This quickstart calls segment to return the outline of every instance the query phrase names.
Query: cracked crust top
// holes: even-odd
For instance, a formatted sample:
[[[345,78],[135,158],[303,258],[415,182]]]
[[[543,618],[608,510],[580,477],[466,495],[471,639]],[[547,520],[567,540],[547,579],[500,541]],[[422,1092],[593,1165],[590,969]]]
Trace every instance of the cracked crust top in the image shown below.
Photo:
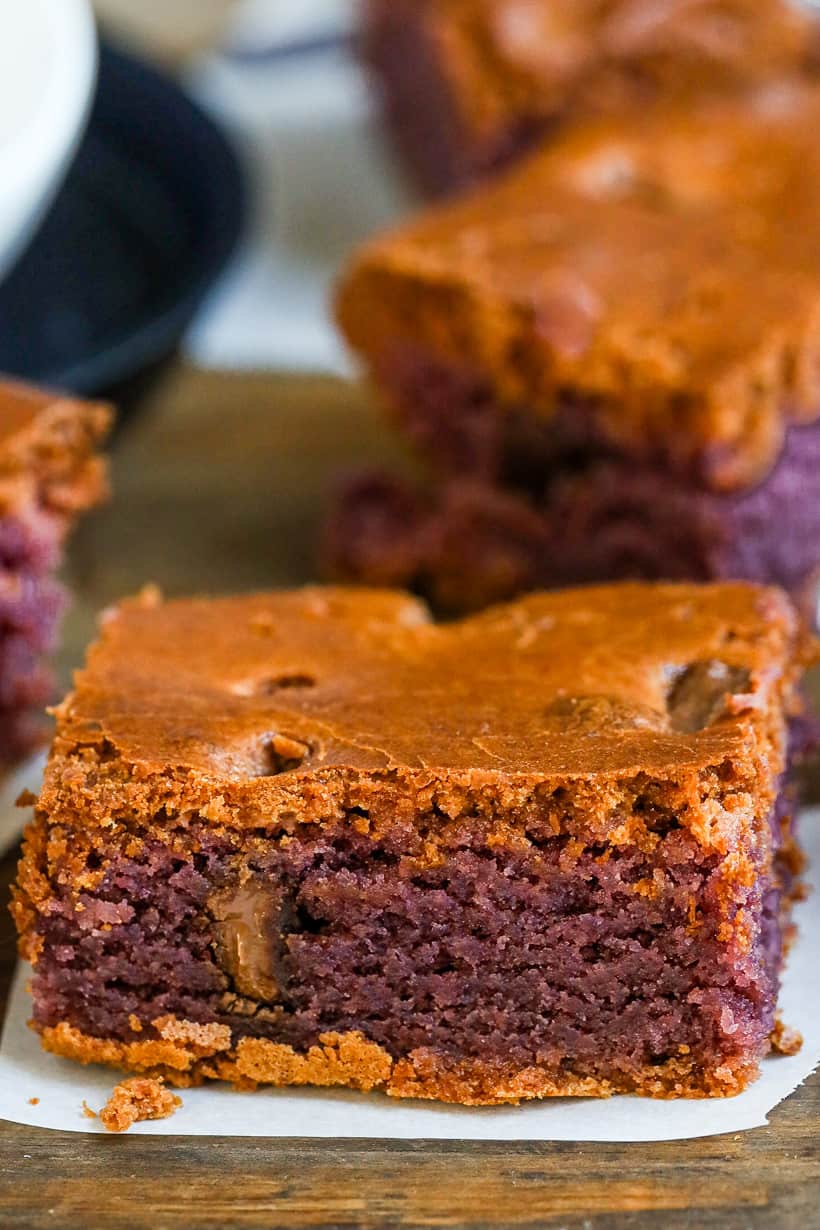
[[[509,807],[536,785],[556,788],[569,779],[596,783],[645,772],[678,781],[727,762],[764,761],[772,777],[779,769],[785,701],[803,664],[805,646],[794,610],[781,592],[740,583],[705,586],[631,584],[534,595],[451,625],[434,625],[422,603],[397,592],[319,588],[232,598],[164,601],[150,592],[111,611],[72,693],[57,711],[58,727],[40,806],[53,819],[69,812],[83,823],[108,823],[114,812],[193,808],[219,823],[228,807],[243,814],[246,825],[267,814],[330,821],[334,804],[350,807],[350,783],[370,782],[375,790],[467,789],[485,796],[506,790]]]

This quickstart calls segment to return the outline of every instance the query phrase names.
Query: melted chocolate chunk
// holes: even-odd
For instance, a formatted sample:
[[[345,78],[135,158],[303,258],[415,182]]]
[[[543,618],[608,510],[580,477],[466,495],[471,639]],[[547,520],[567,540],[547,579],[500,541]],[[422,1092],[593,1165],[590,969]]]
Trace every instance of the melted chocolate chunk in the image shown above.
[[[668,697],[668,709],[671,726],[674,730],[682,732],[693,732],[704,729],[726,713],[728,698],[733,695],[748,693],[751,688],[750,672],[745,668],[729,665],[717,659],[692,664],[676,677]]]
[[[272,884],[250,879],[219,890],[210,897],[208,907],[215,921],[215,951],[217,962],[229,976],[239,994],[258,1001],[273,1002],[281,998],[282,986],[280,953],[283,929],[289,910],[284,890]]]

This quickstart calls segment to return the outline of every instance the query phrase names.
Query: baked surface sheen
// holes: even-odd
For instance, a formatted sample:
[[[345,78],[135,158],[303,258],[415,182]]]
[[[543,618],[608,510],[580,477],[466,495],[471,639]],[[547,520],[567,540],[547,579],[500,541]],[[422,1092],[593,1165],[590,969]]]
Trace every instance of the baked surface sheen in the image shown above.
[[[667,702],[674,683],[691,665],[715,659],[750,672],[749,689],[764,702],[799,632],[791,606],[778,591],[748,585],[643,585],[638,583],[534,595],[451,625],[435,625],[423,604],[399,592],[328,588],[239,598],[127,603],[104,620],[101,638],[59,716],[57,752],[49,771],[45,798],[59,788],[63,762],[59,754],[110,744],[105,761],[147,774],[191,775],[265,800],[310,779],[348,771],[399,773],[413,776],[486,774],[495,779],[675,769],[714,763],[747,749],[752,721],[748,704],[699,730],[677,730]]]

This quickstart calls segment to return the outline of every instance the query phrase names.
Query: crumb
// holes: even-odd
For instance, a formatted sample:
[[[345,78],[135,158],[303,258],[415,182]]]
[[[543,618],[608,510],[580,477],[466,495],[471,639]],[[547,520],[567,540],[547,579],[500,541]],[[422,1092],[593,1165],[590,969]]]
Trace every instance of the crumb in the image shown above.
[[[105,1106],[100,1112],[100,1120],[108,1131],[117,1132],[127,1131],[133,1124],[140,1121],[169,1118],[182,1103],[181,1099],[165,1088],[162,1078],[133,1077],[120,1082],[113,1090]]]
[[[40,1101],[40,1097],[32,1097],[28,1099],[28,1104],[34,1106],[38,1105]]]
[[[799,1052],[803,1044],[803,1037],[798,1031],[785,1025],[781,1020],[777,1020],[770,1036],[770,1042],[773,1052],[782,1055],[793,1055]]]
[[[86,1118],[93,1119],[97,1118],[96,1112],[91,1109],[88,1105],[84,1099],[81,1104],[83,1114]]]

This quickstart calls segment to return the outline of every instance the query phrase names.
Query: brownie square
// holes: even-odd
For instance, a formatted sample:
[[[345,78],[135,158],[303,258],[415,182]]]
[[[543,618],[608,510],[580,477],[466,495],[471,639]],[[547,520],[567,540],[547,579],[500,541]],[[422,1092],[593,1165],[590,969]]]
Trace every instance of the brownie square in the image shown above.
[[[812,75],[818,66],[818,24],[814,13],[787,0],[623,0],[365,0],[363,18],[363,54],[372,67],[394,135],[421,183],[434,192],[448,192],[483,177],[518,157],[569,120],[618,113],[630,114],[673,99],[681,102],[738,90],[782,75]]]
[[[55,742],[19,871],[14,907],[23,954],[33,961],[34,1024],[48,1050],[83,1062],[98,1061],[188,1084],[216,1078],[244,1085],[337,1085],[476,1105],[552,1095],[733,1095],[754,1078],[770,1043],[798,856],[791,831],[789,729],[808,646],[791,604],[780,592],[743,584],[658,586],[633,584],[533,596],[451,625],[434,625],[424,605],[402,593],[328,588],[226,599],[163,601],[150,592],[109,612],[72,693],[58,710]]]
[[[820,559],[820,387],[820,139],[820,91],[783,85],[731,102],[577,129],[496,183],[362,247],[338,289],[338,316],[346,337],[363,358],[404,434],[430,462],[437,483],[391,535],[393,510],[407,495],[356,490],[335,521],[330,553],[339,578],[415,585],[454,610],[509,597],[522,588],[630,577],[706,579],[736,577],[783,585],[796,595],[809,586]]]
[[[66,594],[54,574],[60,562],[64,541],[79,515],[102,499],[106,489],[103,461],[97,453],[111,421],[108,409],[54,393],[42,392],[18,383],[0,382],[0,770],[17,761],[43,738],[39,711],[50,697],[53,682],[45,660],[55,643]]]

